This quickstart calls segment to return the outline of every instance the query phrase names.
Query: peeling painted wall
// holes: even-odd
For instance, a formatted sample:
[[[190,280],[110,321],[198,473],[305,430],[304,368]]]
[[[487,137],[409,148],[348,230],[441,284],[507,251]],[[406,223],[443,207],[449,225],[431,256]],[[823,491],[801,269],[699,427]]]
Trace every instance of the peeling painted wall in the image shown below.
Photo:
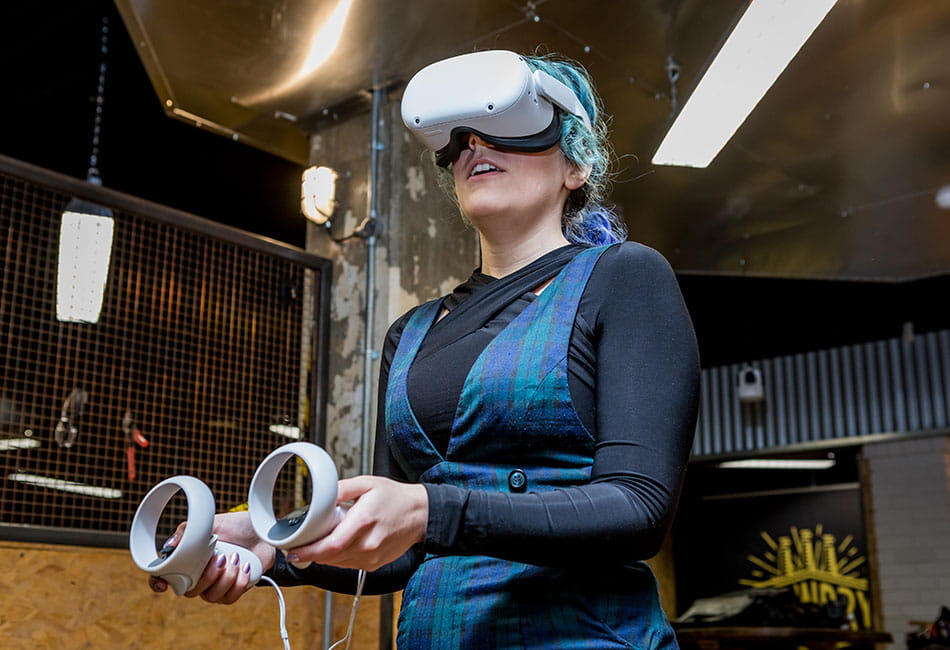
[[[436,170],[429,154],[410,134],[401,122],[398,101],[389,106],[391,156],[388,177],[391,186],[389,193],[390,219],[394,224],[388,240],[390,249],[387,306],[390,321],[421,302],[446,294],[467,278],[478,264],[477,233],[464,223],[457,208],[437,184]]]
[[[326,447],[344,477],[358,473],[361,419],[362,351],[363,328],[362,319],[365,287],[366,245],[359,239],[338,244],[331,239],[324,227],[310,224],[307,235],[307,249],[333,260],[329,340],[329,370]],[[337,207],[331,220],[333,236],[340,237],[353,231],[366,213],[366,190],[368,186],[369,149],[368,145],[369,122],[367,116],[360,116],[314,135],[311,139],[311,160],[314,164],[330,166],[337,171]]]
[[[455,206],[437,185],[435,169],[426,151],[412,138],[401,122],[398,99],[393,99],[381,110],[379,176],[379,220],[383,230],[376,243],[375,313],[372,351],[379,354],[389,324],[410,308],[448,292],[466,279],[478,264],[477,233],[464,224]],[[368,246],[364,240],[355,239],[339,244],[331,240],[323,226],[309,225],[306,249],[333,260],[327,418],[327,448],[344,477],[359,474],[364,362],[364,319]],[[366,112],[323,129],[311,137],[311,164],[331,166],[339,174],[336,209],[331,230],[338,237],[349,234],[367,217],[372,117]],[[373,407],[379,364],[374,362],[371,380],[374,390]]]

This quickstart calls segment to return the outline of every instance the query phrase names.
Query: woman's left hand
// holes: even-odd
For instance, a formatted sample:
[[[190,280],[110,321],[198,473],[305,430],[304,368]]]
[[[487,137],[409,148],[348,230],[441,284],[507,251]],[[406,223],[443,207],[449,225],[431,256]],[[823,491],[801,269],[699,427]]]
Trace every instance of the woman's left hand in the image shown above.
[[[287,551],[288,560],[297,563],[310,561],[328,565],[372,571],[398,558],[412,546],[424,540],[428,517],[428,493],[422,484],[408,484],[377,476],[360,476],[342,480],[338,484],[338,503],[354,501],[341,523],[328,535],[316,542]]]

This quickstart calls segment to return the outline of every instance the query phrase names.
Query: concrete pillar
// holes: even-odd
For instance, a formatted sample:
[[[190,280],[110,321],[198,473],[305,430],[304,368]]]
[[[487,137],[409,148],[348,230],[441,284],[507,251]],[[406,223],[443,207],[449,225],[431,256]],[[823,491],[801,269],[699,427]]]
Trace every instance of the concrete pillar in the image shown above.
[[[465,280],[478,263],[476,231],[464,225],[456,208],[437,185],[434,167],[426,151],[412,138],[401,122],[398,97],[385,102],[380,112],[379,215],[381,235],[377,237],[372,351],[379,354],[389,324],[412,306],[444,294]],[[327,449],[338,464],[342,477],[358,474],[360,458],[360,434],[363,416],[362,391],[364,379],[364,315],[366,295],[367,243],[361,239],[352,239],[340,244],[333,242],[323,226],[309,225],[306,250],[333,260],[327,422]],[[337,194],[338,206],[332,219],[332,232],[338,237],[350,234],[368,214],[372,117],[368,111],[324,127],[311,136],[310,163],[334,168],[339,175]],[[379,363],[374,363],[371,380],[375,395]]]

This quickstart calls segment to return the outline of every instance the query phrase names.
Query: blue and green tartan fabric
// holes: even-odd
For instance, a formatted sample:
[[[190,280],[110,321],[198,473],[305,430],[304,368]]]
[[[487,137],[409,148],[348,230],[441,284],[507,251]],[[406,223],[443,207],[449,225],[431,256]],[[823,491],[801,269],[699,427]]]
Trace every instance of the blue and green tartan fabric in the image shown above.
[[[567,373],[568,348],[578,304],[593,268],[606,246],[582,251],[560,271],[551,284],[495,337],[477,359],[466,378],[445,457],[431,444],[413,413],[407,394],[407,374],[424,338],[437,317],[442,300],[431,301],[417,309],[404,328],[390,370],[386,402],[386,423],[391,451],[409,477],[422,482],[448,484],[474,490],[508,490],[508,473],[519,468],[528,476],[528,491],[543,491],[585,484],[590,478],[595,442],[572,406]],[[482,556],[429,555],[410,579],[403,596],[397,645],[402,650],[508,648],[587,650],[614,648],[677,648],[675,638],[659,604],[655,579],[644,563],[609,569],[609,575],[575,568],[542,567]]]

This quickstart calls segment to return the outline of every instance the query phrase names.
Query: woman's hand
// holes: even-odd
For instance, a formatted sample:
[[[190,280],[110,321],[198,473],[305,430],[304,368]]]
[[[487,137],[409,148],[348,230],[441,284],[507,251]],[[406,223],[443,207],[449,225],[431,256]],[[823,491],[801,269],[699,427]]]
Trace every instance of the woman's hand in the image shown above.
[[[315,562],[339,567],[361,569],[372,571],[398,558],[412,546],[424,540],[428,517],[428,495],[422,484],[407,484],[371,475],[338,481],[338,503],[354,501],[343,520],[331,533],[316,542],[290,550],[287,557],[292,563]]]
[[[216,555],[212,557],[195,586],[183,595],[191,598],[199,596],[207,602],[229,604],[235,602],[247,590],[249,581],[249,566],[237,564],[239,556],[235,553],[230,555]],[[273,566],[275,559],[275,549],[260,540],[254,532],[247,512],[236,512],[215,515],[212,533],[218,536],[219,540],[232,543],[250,550],[261,560],[264,572]],[[149,584],[153,591],[164,592],[168,587],[167,583],[160,578],[150,576]],[[171,538],[167,541],[165,545],[177,546],[186,525],[182,523]]]

